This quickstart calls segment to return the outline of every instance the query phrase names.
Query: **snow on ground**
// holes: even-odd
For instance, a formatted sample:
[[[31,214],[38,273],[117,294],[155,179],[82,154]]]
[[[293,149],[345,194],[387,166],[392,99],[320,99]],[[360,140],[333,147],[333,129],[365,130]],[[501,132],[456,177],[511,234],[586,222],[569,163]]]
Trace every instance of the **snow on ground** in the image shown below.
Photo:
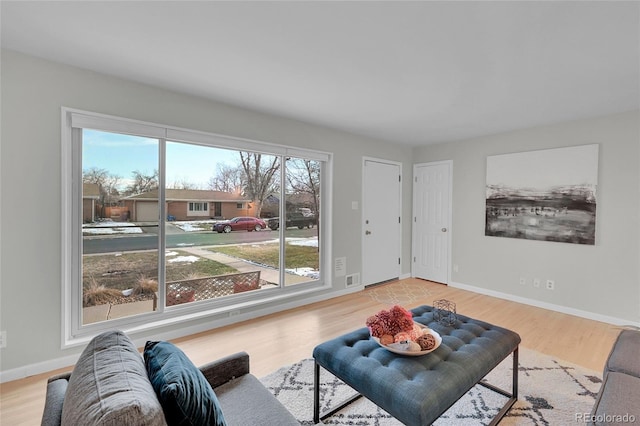
[[[312,247],[318,247],[318,241],[317,237],[311,237],[309,238],[286,238],[286,242],[291,245],[303,246]],[[251,246],[255,247],[259,247],[260,245],[271,244],[278,244],[280,239],[273,239],[255,243],[251,243]]]
[[[99,235],[120,234],[132,234],[143,233],[142,229],[135,224],[126,222],[117,222],[110,220],[106,220],[90,224],[83,224],[83,234]]]
[[[167,262],[172,263],[179,263],[177,262],[184,263],[193,263],[199,260],[200,258],[196,256],[179,256],[175,258],[167,259]]]
[[[286,269],[286,272],[300,276],[307,277],[313,279],[318,279],[320,278],[320,274],[318,270],[312,269],[314,268],[302,267],[304,268],[300,268]]]
[[[200,221],[173,221],[169,223],[174,226],[180,229],[184,232],[193,232],[211,230],[211,225],[217,221],[211,220],[202,220]]]
[[[174,226],[180,229],[185,232],[193,232],[201,230],[201,228],[191,223],[172,223]]]
[[[286,239],[287,243],[293,245],[311,247],[318,247],[318,241],[317,237],[313,237],[311,238],[288,238]]]
[[[91,224],[83,224],[83,234],[98,235],[125,234],[143,233],[142,229],[134,223],[126,222],[117,222],[109,219],[105,219]],[[211,220],[205,220],[201,221],[181,221],[171,222],[171,224],[185,232],[194,232],[212,229],[211,228],[211,224],[215,222]]]

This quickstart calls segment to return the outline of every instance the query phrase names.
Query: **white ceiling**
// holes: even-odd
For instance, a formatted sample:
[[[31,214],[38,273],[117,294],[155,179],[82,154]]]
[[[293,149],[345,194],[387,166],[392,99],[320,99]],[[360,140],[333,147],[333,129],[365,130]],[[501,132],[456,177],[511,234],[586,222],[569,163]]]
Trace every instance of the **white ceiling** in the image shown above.
[[[638,109],[640,104],[640,2],[579,1],[545,2],[344,1],[288,2],[152,1],[0,2],[2,47],[81,67],[227,103],[394,142],[418,145],[464,139],[529,127]]]

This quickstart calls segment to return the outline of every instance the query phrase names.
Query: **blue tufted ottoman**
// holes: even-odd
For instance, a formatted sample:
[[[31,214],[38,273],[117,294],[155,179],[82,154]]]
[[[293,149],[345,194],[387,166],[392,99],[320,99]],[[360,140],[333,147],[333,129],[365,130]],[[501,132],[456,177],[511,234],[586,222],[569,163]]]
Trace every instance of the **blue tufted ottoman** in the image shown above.
[[[519,335],[515,332],[458,314],[456,323],[450,326],[440,324],[433,319],[433,307],[423,306],[411,310],[415,321],[428,326],[442,336],[442,344],[434,351],[426,355],[414,357],[397,355],[379,346],[370,336],[367,328],[362,328],[318,345],[313,352],[315,363],[314,408],[314,423],[331,415],[359,396],[364,396],[406,425],[422,426],[431,424],[476,384],[481,384],[509,398],[507,403],[493,420],[492,424],[497,424],[517,399],[518,346],[521,340]],[[321,415],[319,407],[319,383],[320,367],[324,368],[358,392],[355,397]],[[513,354],[513,380],[511,393],[481,381],[486,375],[510,354]]]

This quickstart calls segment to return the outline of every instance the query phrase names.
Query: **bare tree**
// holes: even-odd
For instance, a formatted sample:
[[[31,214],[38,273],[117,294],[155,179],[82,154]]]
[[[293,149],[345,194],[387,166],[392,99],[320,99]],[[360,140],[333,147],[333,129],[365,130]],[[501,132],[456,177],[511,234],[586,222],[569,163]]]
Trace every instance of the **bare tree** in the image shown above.
[[[183,178],[179,179],[176,179],[173,183],[169,184],[167,184],[167,188],[170,189],[176,189],[195,190],[200,189],[199,185],[193,183],[188,181],[187,178]]]
[[[103,184],[103,189],[105,196],[105,201],[104,199],[106,205],[113,205],[117,202],[120,195],[118,188],[120,184],[120,176],[116,175],[109,175]]]
[[[152,190],[158,189],[159,185],[158,180],[158,171],[157,169],[151,174],[146,174],[136,170],[132,172],[133,180],[131,184],[127,187],[126,194],[138,194],[151,191]]]
[[[289,158],[287,161],[286,175],[289,186],[294,194],[309,194],[313,204],[313,211],[319,212],[320,190],[320,162],[314,160],[294,158]]]
[[[241,193],[244,187],[243,168],[238,165],[234,166],[226,164],[218,164],[216,175],[210,178],[208,182],[208,187],[210,190],[234,193]]]
[[[256,212],[256,216],[260,216],[264,200],[273,192],[277,189],[278,184],[277,173],[280,167],[279,157],[250,152],[239,152],[245,180],[245,192],[257,205]]]
[[[83,170],[83,174],[82,177],[83,183],[90,183],[99,185],[102,185],[109,175],[108,170],[95,167],[91,167],[91,168]]]
[[[109,170],[93,167],[83,171],[83,175],[82,177],[83,183],[89,183],[98,185],[99,191],[99,203],[101,206],[100,216],[104,217],[104,210],[106,206],[110,206],[116,202],[120,194],[118,188],[121,177],[117,175],[109,173]]]

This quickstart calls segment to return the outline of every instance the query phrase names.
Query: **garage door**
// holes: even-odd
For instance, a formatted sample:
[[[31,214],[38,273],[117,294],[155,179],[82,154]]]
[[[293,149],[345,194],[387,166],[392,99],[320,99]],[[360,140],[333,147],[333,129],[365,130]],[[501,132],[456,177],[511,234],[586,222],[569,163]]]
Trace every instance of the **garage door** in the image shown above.
[[[138,202],[136,205],[136,221],[141,222],[158,222],[159,216],[159,210],[157,202]]]

